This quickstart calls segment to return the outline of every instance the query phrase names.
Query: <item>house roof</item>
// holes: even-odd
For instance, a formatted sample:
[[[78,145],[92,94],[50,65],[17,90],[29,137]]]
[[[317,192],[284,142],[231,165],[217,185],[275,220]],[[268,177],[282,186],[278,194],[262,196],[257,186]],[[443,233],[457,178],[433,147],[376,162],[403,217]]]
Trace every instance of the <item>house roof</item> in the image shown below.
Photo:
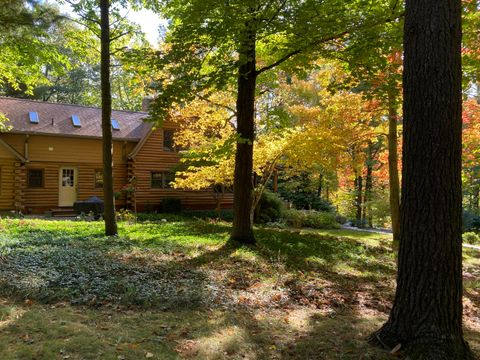
[[[9,120],[8,125],[12,128],[10,132],[20,133],[50,135],[75,137],[102,138],[101,117],[101,108],[67,104],[42,102],[38,101],[4,97],[0,97],[0,112],[4,114]],[[113,138],[117,140],[139,141],[147,135],[152,127],[151,123],[144,121],[147,117],[149,113],[143,112],[112,110],[112,118],[118,122],[120,130],[112,130]],[[30,123],[29,112],[37,112],[39,119],[38,124]],[[80,118],[81,126],[79,127],[74,126],[72,120],[72,115],[76,115]]]

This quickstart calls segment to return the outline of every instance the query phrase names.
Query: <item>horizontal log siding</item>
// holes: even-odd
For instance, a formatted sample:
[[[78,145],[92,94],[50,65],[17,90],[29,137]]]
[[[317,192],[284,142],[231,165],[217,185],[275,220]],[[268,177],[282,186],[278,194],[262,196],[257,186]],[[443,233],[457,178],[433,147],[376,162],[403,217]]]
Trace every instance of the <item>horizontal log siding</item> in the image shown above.
[[[101,139],[65,138],[53,136],[29,135],[28,140],[28,155],[29,161],[23,168],[15,170],[20,173],[15,176],[23,182],[15,189],[14,163],[19,161],[12,158],[12,160],[2,159],[7,156],[14,157],[9,151],[0,150],[0,166],[2,170],[2,181],[0,193],[0,210],[10,210],[15,208],[15,198],[22,199],[23,211],[37,213],[58,207],[59,179],[59,168],[64,167],[77,167],[77,200],[85,200],[92,196],[103,197],[103,189],[95,188],[94,171],[103,169]],[[133,149],[136,143],[119,141],[114,141],[114,189],[118,192],[127,182],[127,156]],[[28,188],[26,181],[27,168],[38,168],[44,170],[44,186],[40,188]],[[2,134],[1,138],[21,154],[25,156],[25,146],[26,136],[17,134]],[[120,206],[124,205],[124,199],[119,199],[116,203]]]
[[[137,191],[135,195],[138,210],[155,209],[159,207],[162,199],[172,197],[182,198],[182,204],[185,209],[213,209],[216,205],[215,194],[211,190],[199,191],[193,191],[177,189],[163,189],[151,188],[151,171],[171,171],[178,164],[179,156],[176,152],[164,151],[163,146],[163,130],[156,130],[150,136],[136,156],[132,167],[137,181]],[[228,208],[232,206],[233,198],[233,194],[226,194],[222,202],[222,208]]]
[[[28,138],[28,159],[32,162],[36,161],[51,162],[82,163],[102,163],[102,143],[100,139],[71,138],[54,136],[30,135]],[[136,144],[132,142],[114,141],[114,163],[119,164],[126,164],[127,155],[132,151]],[[25,143],[27,139],[26,135],[12,134],[7,134],[0,135],[2,139],[6,142],[21,154],[25,156]]]
[[[14,164],[18,162],[9,151],[0,148],[0,168],[2,168],[0,198],[0,210],[8,210],[15,209],[15,200],[20,199],[26,212],[39,213],[58,206],[59,178],[59,168],[66,166],[78,168],[77,200],[84,200],[92,196],[103,197],[102,189],[96,189],[94,183],[94,173],[96,169],[102,169],[102,154],[101,141],[97,139],[74,138],[37,135],[29,135],[28,140],[28,157],[30,161],[23,167],[17,166],[17,171]],[[177,153],[163,150],[163,132],[161,129],[153,132],[132,161],[130,171],[137,180],[136,203],[139,211],[151,208],[158,208],[162,199],[170,197],[181,197],[184,208],[189,209],[212,209],[217,205],[213,191],[192,191],[176,189],[151,189],[150,184],[150,177],[151,171],[169,171],[178,164],[179,158]],[[127,155],[132,152],[137,143],[132,142],[114,141],[114,188],[117,192],[128,182]],[[39,189],[29,188],[26,184],[26,172],[28,168],[44,168],[44,187]],[[0,134],[0,137],[21,154],[25,155],[25,142],[28,136],[21,134],[7,134]],[[233,200],[232,194],[225,194],[222,203],[222,208],[228,208],[232,206]],[[122,206],[126,203],[123,198],[116,201],[117,206]],[[19,187],[14,188],[15,178],[20,179],[21,183]],[[172,124],[165,122],[165,126],[172,128]]]
[[[15,159],[11,158],[0,158],[0,211],[4,211],[11,210],[15,209],[15,178],[14,174],[15,168]]]
[[[38,162],[31,162],[26,165],[27,172],[31,168],[44,170],[44,186],[41,188],[30,188],[26,185],[23,198],[25,208],[28,213],[38,213],[49,209],[58,207],[59,181],[59,172],[61,167],[72,167],[77,169],[77,200],[85,200],[92,196],[104,197],[102,188],[95,188],[95,184],[94,175],[95,169],[102,169],[102,163],[70,163]],[[122,164],[114,167],[114,187],[115,191],[119,191],[127,181],[126,164]],[[119,206],[123,205],[123,200],[117,200]]]

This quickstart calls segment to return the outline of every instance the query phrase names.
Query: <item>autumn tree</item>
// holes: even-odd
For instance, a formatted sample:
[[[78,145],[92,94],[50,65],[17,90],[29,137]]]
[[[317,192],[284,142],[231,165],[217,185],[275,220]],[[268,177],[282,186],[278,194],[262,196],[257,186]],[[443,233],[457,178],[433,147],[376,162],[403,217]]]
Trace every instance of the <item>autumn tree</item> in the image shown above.
[[[255,138],[255,101],[258,81],[272,69],[282,67],[299,68],[326,48],[335,48],[337,41],[363,29],[375,27],[396,18],[399,14],[390,5],[390,1],[346,1],[331,0],[323,2],[311,1],[257,0],[220,2],[211,0],[197,0],[171,1],[162,2],[161,11],[170,21],[170,27],[166,38],[168,45],[159,62],[170,71],[168,76],[158,82],[159,95],[153,110],[157,115],[162,113],[162,109],[169,108],[172,104],[190,100],[201,91],[223,89],[227,86],[234,86],[236,90],[236,114],[237,132],[235,166],[233,239],[243,243],[254,243],[252,221],[249,215],[253,199],[252,171],[253,167],[253,146]]]
[[[388,23],[382,30],[381,34],[376,34],[372,31],[368,34],[359,34],[351,42],[346,44],[344,53],[340,56],[335,53],[329,53],[328,56],[341,60],[346,66],[350,76],[346,85],[340,82],[337,86],[354,87],[364,95],[366,100],[375,99],[384,107],[387,126],[384,132],[388,149],[388,173],[389,199],[391,223],[394,244],[398,245],[400,233],[400,192],[398,144],[399,143],[398,128],[401,121],[400,111],[402,76],[402,29],[404,8],[402,2],[395,2],[394,6],[398,8],[402,16],[396,21]]]
[[[398,260],[397,287],[393,306],[388,320],[381,329],[372,336],[372,341],[389,349],[402,348],[410,359],[474,359],[473,355],[463,337],[462,322],[462,251],[461,228],[462,199],[461,180],[462,83],[461,60],[461,0],[422,1],[407,0],[404,35],[404,100],[403,104],[404,122],[401,216],[401,230]]]
[[[464,201],[466,209],[480,216],[480,128],[480,105],[475,99],[471,99],[464,102],[463,109],[463,162],[462,166],[463,176]]]
[[[175,182],[175,187],[196,190],[214,188],[219,186],[227,189],[233,187],[234,180],[236,127],[232,105],[234,99],[229,92],[218,92],[209,96],[194,100],[185,107],[179,107],[173,120],[177,122],[178,128],[175,137],[175,142],[178,147],[185,149],[181,153],[181,164]],[[253,170],[258,180],[253,189],[253,199],[248,215],[253,219],[255,209],[277,165],[285,156],[288,151],[294,130],[285,129],[282,133],[263,132],[257,137],[253,157]]]

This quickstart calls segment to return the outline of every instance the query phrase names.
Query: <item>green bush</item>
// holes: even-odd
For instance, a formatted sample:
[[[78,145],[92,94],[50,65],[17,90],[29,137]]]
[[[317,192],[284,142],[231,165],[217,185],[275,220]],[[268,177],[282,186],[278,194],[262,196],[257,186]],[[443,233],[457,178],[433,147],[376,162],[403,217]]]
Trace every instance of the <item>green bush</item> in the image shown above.
[[[182,215],[189,218],[210,219],[216,219],[220,217],[221,220],[230,221],[234,220],[233,219],[233,210],[231,209],[221,209],[220,213],[216,210],[192,210],[184,211],[180,214]]]
[[[346,224],[348,220],[347,217],[346,217],[342,215],[337,214],[335,218],[337,223],[342,224]]]
[[[212,210],[185,210],[177,214],[165,213],[137,213],[137,220],[140,222],[150,221],[153,222],[162,221],[163,218],[169,221],[182,221],[186,218],[210,219],[214,219],[218,218],[218,211]],[[224,209],[220,211],[220,219],[227,221],[233,221],[233,211],[230,209]]]
[[[312,174],[306,172],[299,175],[288,178],[288,180],[279,181],[278,187],[278,191],[281,197],[287,201],[293,204],[296,209],[309,210],[315,210],[323,212],[332,212],[334,209],[331,203],[327,200],[320,197],[318,193],[318,180],[312,180]]]
[[[283,216],[286,223],[291,226],[298,228],[303,227],[307,227],[319,229],[328,229],[339,228],[339,225],[336,220],[335,214],[328,212],[320,212],[312,210],[307,211],[305,210],[296,210],[292,209],[284,212]]]
[[[181,199],[179,198],[166,198],[161,201],[161,206],[162,212],[167,213],[180,213],[182,210],[182,206]]]
[[[463,221],[463,229],[465,232],[469,232],[473,231],[480,232],[480,215],[476,214],[475,213],[470,211],[464,210],[462,219]]]
[[[261,223],[276,222],[280,219],[285,208],[285,204],[279,197],[277,194],[268,191],[264,191],[255,210],[255,223]]]
[[[130,224],[135,223],[137,219],[137,217],[135,213],[130,210],[124,209],[120,209],[120,210],[116,212],[116,215],[117,221],[122,222],[126,222]]]
[[[472,232],[467,232],[462,235],[463,242],[466,243],[474,245],[480,245],[480,235],[476,233]]]

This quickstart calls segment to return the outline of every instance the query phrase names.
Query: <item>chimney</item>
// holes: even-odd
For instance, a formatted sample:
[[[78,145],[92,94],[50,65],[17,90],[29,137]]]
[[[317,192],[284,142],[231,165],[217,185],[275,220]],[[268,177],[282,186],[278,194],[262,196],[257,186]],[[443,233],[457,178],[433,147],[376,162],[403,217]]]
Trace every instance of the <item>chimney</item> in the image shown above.
[[[149,109],[151,104],[154,99],[154,97],[152,96],[145,96],[142,100],[142,111],[145,112],[149,112]]]

